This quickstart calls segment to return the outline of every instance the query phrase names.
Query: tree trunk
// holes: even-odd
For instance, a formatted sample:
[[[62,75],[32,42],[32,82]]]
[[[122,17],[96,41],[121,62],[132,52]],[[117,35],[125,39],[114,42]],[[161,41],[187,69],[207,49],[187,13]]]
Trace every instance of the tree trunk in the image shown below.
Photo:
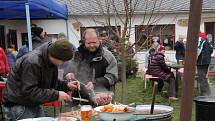
[[[122,86],[122,94],[121,97],[122,95],[121,99],[121,103],[124,104],[126,103],[126,99],[127,89],[126,91],[127,87],[126,74],[126,54],[125,41],[122,42],[124,43],[120,46],[122,46],[121,49],[121,65],[120,69],[121,67],[121,72]]]
[[[183,79],[183,85],[182,96],[180,114],[180,121],[191,121],[192,117],[192,109],[193,99],[194,85],[196,68],[197,58],[197,53],[198,37],[200,26],[201,20],[202,4],[203,0],[190,0],[190,8],[189,19],[187,37],[187,41],[185,59],[185,63]]]

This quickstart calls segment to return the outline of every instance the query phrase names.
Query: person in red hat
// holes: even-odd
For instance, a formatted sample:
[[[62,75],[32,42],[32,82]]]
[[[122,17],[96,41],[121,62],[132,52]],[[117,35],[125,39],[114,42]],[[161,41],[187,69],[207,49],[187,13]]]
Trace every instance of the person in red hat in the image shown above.
[[[158,51],[152,56],[151,61],[151,62],[148,69],[149,69],[149,74],[152,74],[150,75],[158,77],[161,79],[158,82],[158,91],[161,91],[163,86],[163,81],[167,81],[169,83],[168,96],[170,100],[177,100],[176,96],[175,83],[175,78],[173,72],[172,74],[170,67],[169,69],[167,65],[166,65],[164,57],[165,57],[165,47],[161,45],[158,49]]]
[[[199,37],[200,37],[204,39],[208,39],[207,35],[205,34],[207,33],[201,32],[199,33]]]
[[[200,33],[199,34],[198,46],[197,55],[198,55],[197,58],[197,72],[198,78],[197,80],[200,86],[200,91],[201,95],[206,96],[206,95],[210,95],[211,92],[210,91],[209,85],[206,77],[208,72],[208,68],[211,61],[211,55],[213,52],[213,48],[209,41],[208,42],[208,38],[206,34],[207,33],[202,32]]]

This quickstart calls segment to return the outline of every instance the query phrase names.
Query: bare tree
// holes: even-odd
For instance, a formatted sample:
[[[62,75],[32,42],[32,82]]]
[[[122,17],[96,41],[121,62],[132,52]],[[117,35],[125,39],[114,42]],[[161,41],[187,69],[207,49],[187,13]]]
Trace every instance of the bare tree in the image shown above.
[[[143,46],[150,41],[151,41],[149,36],[148,35],[144,42],[142,42],[140,38],[137,40],[132,44],[128,45],[130,37],[134,34],[131,30],[134,29],[133,26],[136,16],[135,12],[138,7],[144,7],[145,10],[141,12],[142,18],[142,22],[141,20],[140,25],[156,25],[156,24],[159,20],[165,16],[166,15],[159,16],[159,11],[163,0],[93,0],[96,2],[92,3],[92,0],[80,0],[84,7],[84,2],[89,4],[95,8],[92,9],[97,9],[98,12],[99,10],[99,15],[90,15],[89,18],[90,19],[97,25],[97,24],[102,25],[106,27],[119,39],[118,46],[119,51],[118,52],[120,59],[121,77],[122,83],[122,87],[121,102],[124,103],[126,102],[126,89],[127,85],[126,76],[126,64],[128,59],[126,58],[132,58],[135,54],[136,53],[130,54],[128,54],[128,50],[134,47],[137,43],[141,43],[140,47]],[[146,26],[145,31],[149,31],[149,35],[153,32],[153,28],[154,27],[150,28]],[[72,4],[73,0],[68,0],[69,4]],[[121,31],[118,28],[118,26],[122,26]],[[75,21],[76,20],[79,19],[74,16],[73,15]],[[104,19],[98,19],[99,17],[101,18],[102,17]],[[115,29],[112,29],[114,25]],[[87,10],[83,12],[88,12]],[[145,6],[140,6],[140,5],[144,5]],[[144,2],[144,4],[142,3],[140,2]],[[171,8],[170,6],[169,11]],[[120,9],[119,7],[120,4]]]

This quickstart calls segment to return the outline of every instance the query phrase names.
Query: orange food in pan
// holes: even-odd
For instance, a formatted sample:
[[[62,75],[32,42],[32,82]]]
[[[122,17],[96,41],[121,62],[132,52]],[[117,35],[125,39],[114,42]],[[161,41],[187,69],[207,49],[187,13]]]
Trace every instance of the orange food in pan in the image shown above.
[[[108,104],[109,105],[105,105],[99,110],[102,112],[127,112],[128,110],[128,108],[127,107],[122,105],[118,105]]]

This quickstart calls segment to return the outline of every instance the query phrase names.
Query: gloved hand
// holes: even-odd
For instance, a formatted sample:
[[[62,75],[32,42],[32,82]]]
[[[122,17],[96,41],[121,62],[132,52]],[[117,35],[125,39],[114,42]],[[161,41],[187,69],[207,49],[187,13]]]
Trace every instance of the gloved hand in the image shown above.
[[[67,80],[76,81],[74,73],[68,73],[67,75],[66,73],[65,79]]]
[[[79,81],[70,81],[70,83],[69,81],[67,85],[70,90],[74,90],[75,89],[80,90],[80,85]]]
[[[85,88],[89,91],[87,92],[92,92],[94,90],[94,86],[92,81],[88,81],[86,85],[85,84]]]

